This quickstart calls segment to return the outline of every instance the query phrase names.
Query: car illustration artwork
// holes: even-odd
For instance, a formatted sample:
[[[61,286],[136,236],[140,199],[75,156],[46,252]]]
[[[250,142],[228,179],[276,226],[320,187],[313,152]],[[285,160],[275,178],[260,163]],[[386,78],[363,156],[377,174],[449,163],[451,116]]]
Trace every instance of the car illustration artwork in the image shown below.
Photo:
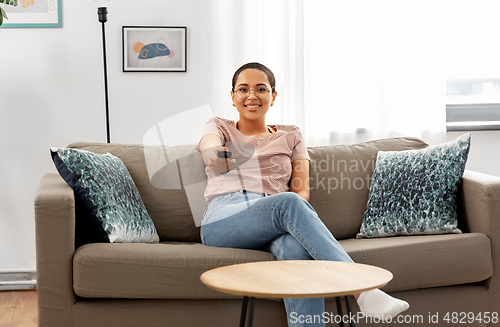
[[[158,42],[145,45],[140,42],[136,42],[133,48],[134,52],[139,54],[138,59],[151,59],[157,57],[166,56],[170,58],[174,57],[175,54],[173,50],[169,49],[169,48],[165,40],[161,39]],[[165,43],[160,43],[161,40]]]

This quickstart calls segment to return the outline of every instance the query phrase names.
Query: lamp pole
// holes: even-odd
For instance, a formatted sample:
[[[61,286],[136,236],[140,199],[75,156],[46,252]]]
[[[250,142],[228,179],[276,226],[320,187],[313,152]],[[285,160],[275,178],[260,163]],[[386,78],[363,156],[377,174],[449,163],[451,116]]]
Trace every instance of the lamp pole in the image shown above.
[[[107,5],[110,0],[94,0],[98,5],[98,19],[100,23],[101,21],[102,27],[102,32],[103,54],[104,78],[105,98],[106,120],[107,143],[110,143],[110,139],[109,108],[108,87],[107,68],[106,46],[105,31],[105,24],[107,21],[107,16],[108,12],[107,9]]]

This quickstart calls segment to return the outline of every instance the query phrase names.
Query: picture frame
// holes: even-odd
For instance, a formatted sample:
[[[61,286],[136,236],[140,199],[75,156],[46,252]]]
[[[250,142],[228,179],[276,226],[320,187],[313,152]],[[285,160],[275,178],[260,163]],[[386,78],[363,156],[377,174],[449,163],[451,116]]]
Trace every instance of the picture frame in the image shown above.
[[[18,0],[18,5],[14,6],[4,5],[3,7],[9,18],[5,20],[0,28],[58,28],[62,27],[62,0]]]
[[[169,27],[171,26],[122,26],[123,72],[187,72],[187,27],[183,26]]]

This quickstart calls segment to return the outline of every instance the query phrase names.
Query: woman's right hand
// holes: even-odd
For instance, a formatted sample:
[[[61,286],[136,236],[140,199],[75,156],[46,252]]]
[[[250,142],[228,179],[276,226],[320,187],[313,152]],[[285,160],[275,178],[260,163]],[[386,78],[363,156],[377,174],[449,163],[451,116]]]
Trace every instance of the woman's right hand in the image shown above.
[[[212,147],[202,150],[202,157],[205,164],[207,166],[215,172],[218,173],[225,173],[229,171],[233,167],[235,163],[235,159],[225,158],[221,158],[217,155],[219,151],[227,151],[227,147],[218,146],[214,146],[216,147]]]
[[[235,159],[223,158],[219,158],[217,154],[218,151],[227,151],[227,148],[223,147],[220,138],[215,135],[209,134],[204,136],[200,143],[200,147],[202,158],[206,166],[207,166],[215,172],[218,173],[224,173],[229,171],[233,167],[235,163]]]

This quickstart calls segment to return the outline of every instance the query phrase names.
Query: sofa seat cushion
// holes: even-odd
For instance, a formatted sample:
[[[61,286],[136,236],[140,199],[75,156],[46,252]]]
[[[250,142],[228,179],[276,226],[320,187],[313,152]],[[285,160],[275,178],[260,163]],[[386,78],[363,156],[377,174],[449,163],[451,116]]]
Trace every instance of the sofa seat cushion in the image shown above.
[[[234,296],[210,290],[200,282],[200,275],[207,270],[218,267],[238,263],[275,260],[272,254],[261,251],[210,247],[197,243],[123,244],[109,244],[98,243],[84,245],[77,250],[74,257],[74,291],[78,296],[90,298],[153,298],[176,299],[219,299],[234,298]],[[486,235],[479,233],[418,236],[405,236],[371,239],[350,239],[339,241],[355,262],[370,264],[388,269],[393,273],[394,279],[383,289],[389,292],[452,285],[477,282],[489,278],[492,273],[492,265],[490,241]]]
[[[465,233],[463,234],[429,235],[421,236],[402,236],[373,239],[350,239],[339,241],[355,262],[374,265],[387,269],[393,273],[394,277],[392,281],[382,289],[388,292],[400,291],[445,286],[478,282],[489,278],[493,271],[490,239],[483,233]]]
[[[127,298],[200,299],[225,299],[236,297],[211,290],[200,282],[200,276],[203,272],[218,267],[233,264],[248,262],[276,260],[272,254],[261,251],[211,247],[206,246],[199,243],[165,243],[153,244],[97,243],[84,245],[76,251],[73,260],[73,287],[76,294],[81,297],[92,298]]]

